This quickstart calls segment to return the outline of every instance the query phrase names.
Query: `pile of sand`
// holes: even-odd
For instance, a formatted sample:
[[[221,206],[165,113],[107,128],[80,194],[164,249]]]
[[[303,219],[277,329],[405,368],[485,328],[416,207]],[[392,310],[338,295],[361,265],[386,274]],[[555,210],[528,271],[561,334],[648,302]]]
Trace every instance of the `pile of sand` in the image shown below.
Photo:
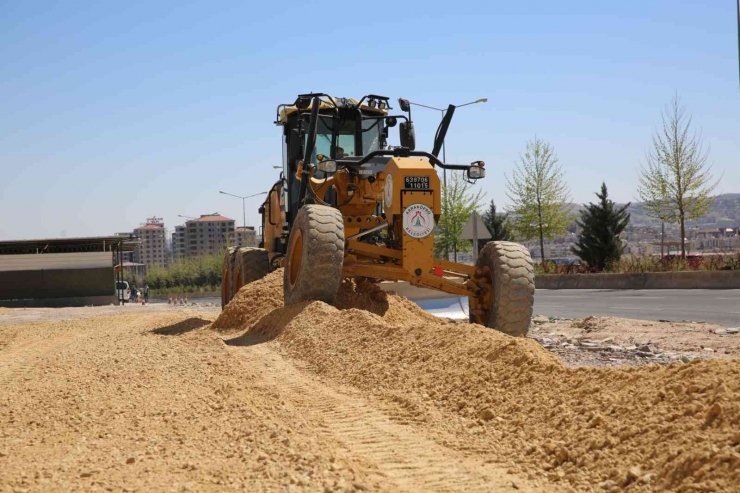
[[[280,271],[242,289],[233,308],[228,306],[221,322],[234,321],[254,334],[276,339],[291,356],[308,361],[321,373],[382,396],[407,396],[432,425],[449,428],[455,418],[470,427],[460,429],[460,446],[490,453],[493,460],[512,461],[531,473],[544,473],[551,481],[564,481],[580,489],[618,490],[622,488],[680,491],[733,491],[740,485],[740,361],[717,361],[623,369],[567,368],[532,340],[512,338],[476,325],[445,322],[430,316],[400,296],[382,294],[375,286],[344,283],[337,308],[318,302],[274,309],[282,303],[282,275]],[[440,415],[454,418],[439,420]]]
[[[283,307],[284,303],[282,290],[283,270],[280,269],[259,280],[242,287],[236,294],[214,322],[212,327],[219,330],[240,329],[248,327],[257,320],[274,310]]]

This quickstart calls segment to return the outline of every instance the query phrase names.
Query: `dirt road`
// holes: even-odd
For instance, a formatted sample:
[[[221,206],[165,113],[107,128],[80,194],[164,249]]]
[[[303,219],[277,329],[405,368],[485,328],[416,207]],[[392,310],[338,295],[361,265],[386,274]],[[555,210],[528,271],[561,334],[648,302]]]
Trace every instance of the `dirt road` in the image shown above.
[[[732,492],[740,489],[740,362],[731,358],[629,368],[570,368],[532,339],[515,339],[481,327],[437,319],[406,300],[368,286],[344,285],[335,307],[318,302],[283,308],[280,271],[242,289],[223,314],[210,307],[161,308],[129,307],[91,318],[92,311],[76,313],[77,318],[0,326],[0,492],[51,491],[624,491]]]
[[[1,328],[3,346],[0,355],[0,491],[294,491],[516,491],[537,490],[537,483],[505,473],[507,468],[444,446],[414,423],[400,406],[382,404],[357,390],[318,377],[308,368],[279,354],[270,344],[255,344],[257,339],[244,338],[230,346],[208,328],[210,314],[194,311],[148,314],[140,312]]]

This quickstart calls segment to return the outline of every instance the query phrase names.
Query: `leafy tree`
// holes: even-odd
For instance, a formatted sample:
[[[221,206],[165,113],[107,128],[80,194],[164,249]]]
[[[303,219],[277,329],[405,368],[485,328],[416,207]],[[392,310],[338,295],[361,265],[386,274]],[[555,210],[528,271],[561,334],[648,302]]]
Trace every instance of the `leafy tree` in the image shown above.
[[[471,190],[472,185],[466,181],[461,173],[453,171],[448,182],[448,186],[442,189],[442,213],[437,225],[434,249],[435,256],[446,258],[446,254],[451,250],[455,252],[455,261],[457,251],[466,252],[471,250],[472,242],[460,238],[464,224],[469,218],[472,212],[480,207],[481,201],[484,195],[482,191],[475,192]]]
[[[581,230],[578,240],[572,251],[592,268],[602,271],[611,262],[619,260],[624,249],[619,236],[629,223],[630,215],[626,211],[630,204],[619,207],[608,197],[607,186],[603,182],[600,193],[595,194],[600,200],[597,204],[590,203],[580,214],[581,216],[577,223]]]
[[[683,259],[686,254],[685,235],[685,221],[700,218],[706,213],[712,202],[711,194],[718,184],[712,180],[711,166],[707,166],[708,152],[704,147],[701,138],[694,133],[689,133],[692,118],[686,115],[685,109],[681,106],[679,97],[675,96],[662,113],[662,129],[653,134],[651,147],[646,154],[646,164],[641,167],[638,190],[638,195],[648,215],[669,223],[679,223],[681,232],[681,250]]]
[[[510,180],[507,176],[507,195],[512,203],[511,211],[515,214],[513,228],[516,236],[524,239],[539,238],[541,258],[545,261],[544,238],[550,239],[565,232],[572,221],[569,190],[563,179],[563,173],[552,145],[536,138],[527,142],[525,151]]]

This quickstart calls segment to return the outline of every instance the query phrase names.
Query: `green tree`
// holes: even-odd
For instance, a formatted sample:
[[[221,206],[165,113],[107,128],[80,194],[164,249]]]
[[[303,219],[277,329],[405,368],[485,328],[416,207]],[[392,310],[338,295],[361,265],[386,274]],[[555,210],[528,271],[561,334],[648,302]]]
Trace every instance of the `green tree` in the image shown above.
[[[464,224],[469,218],[473,211],[479,208],[484,195],[482,191],[475,192],[471,190],[472,185],[466,181],[460,172],[452,172],[447,187],[442,189],[442,213],[437,225],[434,248],[435,256],[444,258],[447,252],[451,251],[455,252],[455,261],[457,251],[466,252],[471,250],[471,241],[460,238]]]
[[[619,260],[624,249],[619,236],[629,223],[631,214],[625,212],[630,204],[619,207],[609,198],[606,185],[602,182],[601,191],[595,194],[600,199],[597,204],[591,203],[580,213],[580,219],[576,222],[581,229],[578,240],[572,251],[592,268],[602,271],[611,262]]]
[[[493,199],[492,199],[486,212],[482,215],[482,219],[491,236],[490,239],[479,240],[479,250],[486,244],[491,241],[513,241],[513,237],[508,222],[508,214],[504,213],[498,213]]]
[[[527,142],[525,151],[510,180],[507,176],[507,195],[512,204],[510,210],[514,213],[513,228],[516,236],[525,239],[539,238],[541,258],[545,261],[544,238],[550,239],[558,235],[564,234],[572,221],[569,190],[563,179],[563,173],[552,145],[536,138]]]
[[[483,216],[483,220],[491,236],[490,241],[512,241],[513,237],[507,226],[508,218],[508,214],[504,213],[497,213],[497,209],[494,200],[492,199],[486,212]]]
[[[638,190],[638,197],[643,202],[646,213],[665,222],[679,224],[681,232],[681,251],[684,258],[686,254],[685,235],[685,221],[702,217],[708,210],[712,202],[711,194],[719,182],[712,182],[711,167],[707,165],[708,155],[699,136],[694,133],[690,133],[691,117],[687,115],[677,95],[662,113],[662,129],[654,133],[651,147],[646,154],[646,164],[641,167]]]

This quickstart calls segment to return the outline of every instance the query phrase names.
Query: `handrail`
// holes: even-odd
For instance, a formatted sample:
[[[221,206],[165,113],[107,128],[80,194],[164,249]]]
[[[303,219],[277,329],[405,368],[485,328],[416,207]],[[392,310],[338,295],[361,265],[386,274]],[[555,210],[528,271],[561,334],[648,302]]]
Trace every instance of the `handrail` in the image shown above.
[[[374,158],[383,156],[404,157],[425,157],[429,159],[430,163],[443,169],[454,170],[466,170],[470,168],[470,165],[448,164],[444,163],[431,153],[423,151],[411,151],[406,148],[398,148],[391,150],[380,150],[374,151],[363,157],[359,161],[344,159],[335,159],[338,166],[350,167],[358,167],[368,162]]]

